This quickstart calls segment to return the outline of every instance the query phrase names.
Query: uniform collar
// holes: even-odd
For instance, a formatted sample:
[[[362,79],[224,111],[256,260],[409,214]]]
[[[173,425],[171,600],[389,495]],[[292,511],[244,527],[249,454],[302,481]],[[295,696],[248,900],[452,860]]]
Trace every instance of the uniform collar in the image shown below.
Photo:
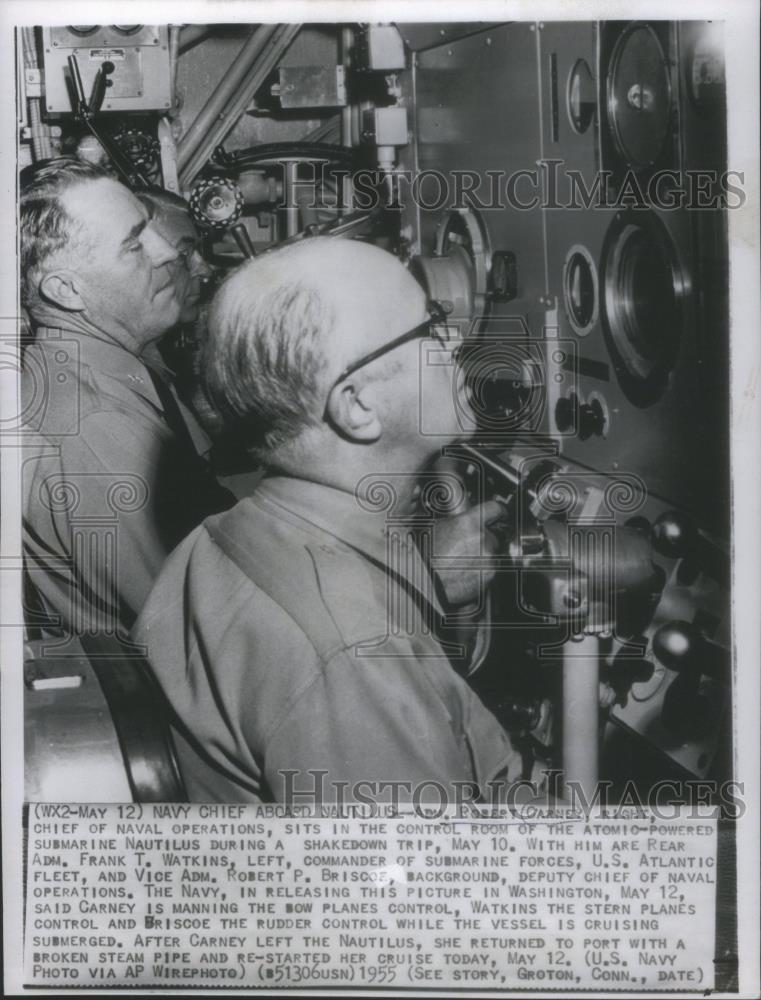
[[[437,611],[441,610],[429,572],[412,537],[415,528],[420,529],[420,520],[394,517],[393,512],[367,501],[360,500],[355,494],[329,486],[301,479],[275,475],[265,477],[258,486],[253,497],[254,501],[274,504],[367,556],[375,562],[404,577]]]
[[[58,339],[75,340],[79,348],[79,363],[86,365],[99,375],[104,375],[117,381],[145,398],[158,409],[163,409],[155,388],[147,369],[150,368],[167,381],[171,381],[171,373],[161,361],[157,351],[152,353],[149,360],[136,356],[114,341],[64,327],[55,327],[46,325],[36,328],[36,343],[43,345],[47,343],[54,345]]]

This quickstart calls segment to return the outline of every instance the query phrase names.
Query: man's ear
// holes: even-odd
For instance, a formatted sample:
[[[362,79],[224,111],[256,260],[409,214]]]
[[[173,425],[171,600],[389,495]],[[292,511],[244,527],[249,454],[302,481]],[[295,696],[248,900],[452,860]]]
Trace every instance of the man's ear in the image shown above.
[[[41,296],[49,302],[66,311],[82,311],[86,308],[79,291],[79,283],[77,277],[73,272],[66,270],[57,270],[45,274],[41,279],[39,289]]]
[[[328,399],[327,412],[333,425],[344,437],[358,442],[371,443],[378,440],[382,433],[382,425],[372,399],[372,395],[367,386],[360,386],[352,380],[346,379],[333,388]]]

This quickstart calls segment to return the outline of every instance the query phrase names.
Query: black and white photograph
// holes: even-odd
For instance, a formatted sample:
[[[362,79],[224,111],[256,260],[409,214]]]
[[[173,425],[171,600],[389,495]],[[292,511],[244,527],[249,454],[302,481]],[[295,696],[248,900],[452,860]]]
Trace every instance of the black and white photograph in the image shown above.
[[[0,378],[3,899],[5,994],[158,992],[456,996],[690,994],[752,998],[761,987],[759,956],[759,323],[759,12],[752,3],[396,5],[377,3],[9,3],[2,19],[4,256]],[[145,18],[145,24],[63,24],[88,19]]]

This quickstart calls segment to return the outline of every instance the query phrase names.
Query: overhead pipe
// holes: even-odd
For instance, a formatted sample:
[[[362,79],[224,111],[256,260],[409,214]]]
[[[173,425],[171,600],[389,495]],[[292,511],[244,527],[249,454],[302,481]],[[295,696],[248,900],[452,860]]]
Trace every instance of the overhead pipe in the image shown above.
[[[214,28],[207,25],[199,25],[191,24],[187,25],[177,26],[181,31],[181,35],[179,43],[179,53],[181,54],[211,35]]]
[[[178,164],[181,170],[210,129],[224,112],[225,106],[244,81],[274,30],[274,26],[264,25],[252,33],[243,45],[234,60],[205,104],[178,143]]]
[[[184,189],[189,187],[216,147],[221,144],[253,100],[255,95],[270,74],[277,66],[301,28],[300,24],[282,24],[275,26],[266,26],[269,30],[265,41],[263,50],[246,78],[227,106],[216,115],[207,134],[197,146],[191,156],[186,158],[181,169],[181,183]],[[256,35],[259,36],[264,29],[260,28]]]
[[[301,137],[300,142],[310,143],[319,142],[336,143],[340,141],[341,123],[341,118],[337,115],[323,122]]]

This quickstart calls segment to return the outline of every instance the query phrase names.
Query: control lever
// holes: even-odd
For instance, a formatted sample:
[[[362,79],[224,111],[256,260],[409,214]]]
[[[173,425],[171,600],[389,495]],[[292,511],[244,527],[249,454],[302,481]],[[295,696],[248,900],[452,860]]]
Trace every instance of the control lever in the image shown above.
[[[719,679],[727,676],[728,660],[726,652],[722,647],[705,639],[693,624],[683,621],[671,621],[661,626],[653,637],[652,644],[653,652],[660,662],[669,669],[678,673],[703,674]]]
[[[653,546],[659,554],[671,559],[682,558],[692,554],[697,544],[698,538],[697,530],[691,520],[685,515],[677,511],[669,511],[660,515],[653,524],[652,531]]]
[[[701,739],[713,729],[716,717],[716,704],[701,679],[705,675],[718,680],[727,676],[728,660],[726,653],[721,647],[705,639],[693,624],[682,621],[671,621],[661,626],[654,635],[652,645],[654,654],[663,665],[679,674],[669,686],[664,697],[661,718],[664,726],[682,741]]]
[[[114,65],[109,61],[104,61],[99,68],[95,76],[89,103],[89,107],[92,114],[98,113],[101,109],[102,105],[109,82],[108,78],[114,70]]]
[[[73,111],[76,119],[85,124],[99,144],[103,147],[117,171],[130,189],[142,189],[150,187],[150,183],[142,172],[123,152],[115,141],[106,133],[101,131],[95,123],[94,118],[101,105],[106,90],[108,73],[104,72],[106,63],[99,68],[95,78],[90,102],[86,97],[78,61],[75,54],[67,56],[74,92],[74,104]]]
[[[231,233],[243,256],[248,260],[253,259],[256,255],[256,251],[244,223],[237,223],[231,229]]]
[[[683,560],[679,572],[680,582],[691,583],[701,573],[711,577],[723,587],[729,588],[731,581],[731,565],[728,553],[702,535],[689,517],[680,511],[671,510],[663,513],[657,518],[652,527],[652,539],[654,550],[667,559]]]

